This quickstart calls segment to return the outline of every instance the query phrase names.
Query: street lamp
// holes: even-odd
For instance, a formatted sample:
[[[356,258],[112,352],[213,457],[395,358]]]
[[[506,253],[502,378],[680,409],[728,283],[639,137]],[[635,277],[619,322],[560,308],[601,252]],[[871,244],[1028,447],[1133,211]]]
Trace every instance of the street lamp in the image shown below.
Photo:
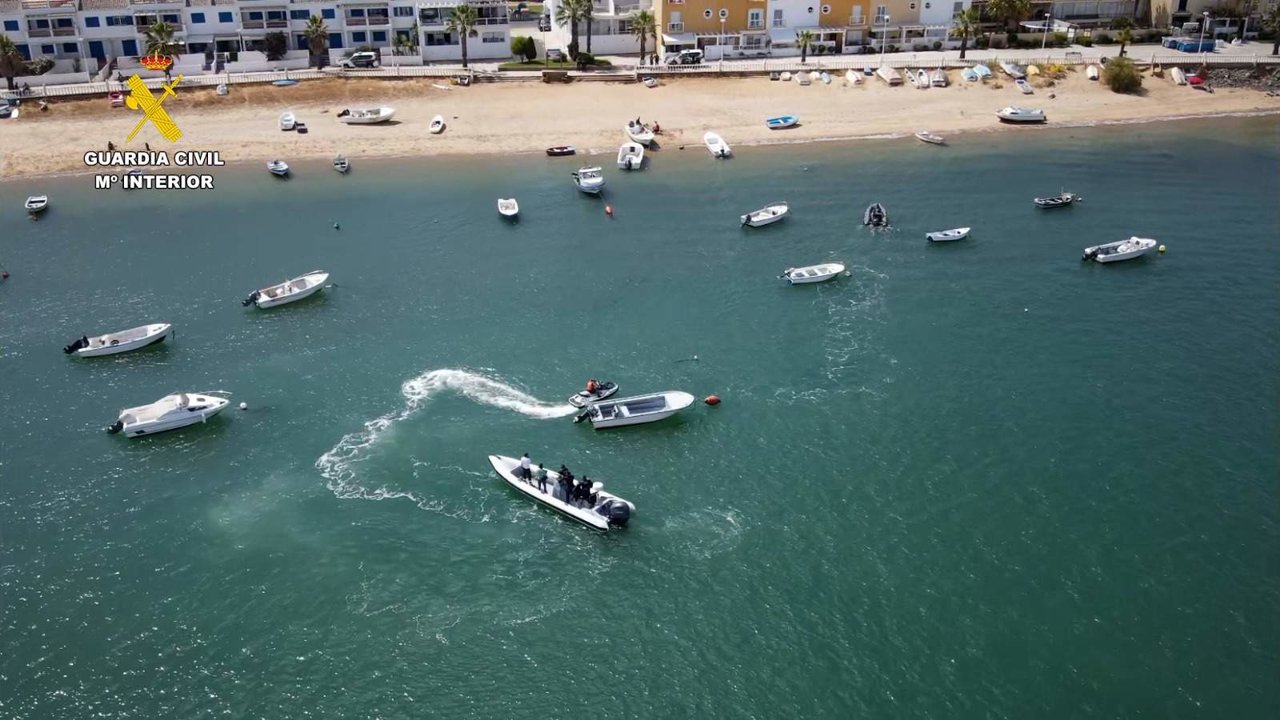
[[[883,61],[885,41],[887,34],[887,28],[890,18],[889,14],[885,14],[884,18],[881,41],[881,48],[878,68],[883,66]]]
[[[720,35],[718,41],[720,54],[719,58],[718,71],[722,72],[723,67],[724,47],[724,39],[726,19],[723,14],[725,11],[721,10],[720,25]]]
[[[1205,32],[1210,19],[1210,15],[1208,11],[1202,12],[1203,20],[1201,24],[1201,29],[1199,47],[1203,56],[1204,53],[1203,48],[1203,44]]]
[[[1050,13],[1046,13],[1044,23],[1042,42],[1042,51],[1045,49],[1048,33],[1051,26],[1050,22],[1052,17]]]

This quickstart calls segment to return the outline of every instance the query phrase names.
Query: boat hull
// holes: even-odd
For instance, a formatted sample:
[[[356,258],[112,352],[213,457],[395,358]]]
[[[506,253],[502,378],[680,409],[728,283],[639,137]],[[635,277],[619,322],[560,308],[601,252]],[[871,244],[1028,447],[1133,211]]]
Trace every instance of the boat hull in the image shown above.
[[[742,225],[750,227],[763,227],[783,220],[789,213],[789,208],[785,205],[776,205],[767,207],[742,216],[741,221]]]
[[[162,324],[153,332],[140,338],[116,344],[97,347],[89,347],[76,350],[75,354],[80,357],[102,357],[141,349],[162,342],[171,335],[172,327],[168,324]]]
[[[575,521],[599,531],[622,528],[616,525],[611,525],[606,518],[591,508],[581,508],[563,501],[550,492],[556,485],[559,478],[559,474],[548,469],[547,474],[548,492],[542,492],[536,484],[526,482],[515,476],[515,471],[520,465],[520,459],[499,455],[489,455],[488,459],[493,469],[508,486],[539,504]],[[598,495],[600,500],[612,500],[624,502],[633,513],[635,508],[633,503],[601,490]]]
[[[622,409],[629,403],[637,403],[657,397],[657,395],[633,397],[591,404],[586,412],[588,418],[596,430],[658,422],[671,417],[692,404],[694,400],[693,396],[685,392],[674,391],[660,395],[665,395],[663,407],[652,410],[646,410],[633,414]]]
[[[960,228],[952,230],[935,232],[926,234],[926,238],[931,242],[950,242],[962,240],[968,237],[970,230],[969,228]]]
[[[215,402],[211,407],[193,412],[168,414],[157,419],[131,424],[126,424],[120,433],[130,438],[154,435],[180,429],[205,422],[209,419],[217,415],[229,405],[229,400],[222,398],[206,398]]]

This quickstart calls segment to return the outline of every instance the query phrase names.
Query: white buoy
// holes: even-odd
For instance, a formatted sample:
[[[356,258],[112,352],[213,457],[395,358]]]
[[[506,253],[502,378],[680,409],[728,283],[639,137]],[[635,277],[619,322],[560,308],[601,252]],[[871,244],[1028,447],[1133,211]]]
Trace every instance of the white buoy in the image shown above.
[[[248,407],[247,402],[240,402],[238,407],[242,410],[247,410]]]

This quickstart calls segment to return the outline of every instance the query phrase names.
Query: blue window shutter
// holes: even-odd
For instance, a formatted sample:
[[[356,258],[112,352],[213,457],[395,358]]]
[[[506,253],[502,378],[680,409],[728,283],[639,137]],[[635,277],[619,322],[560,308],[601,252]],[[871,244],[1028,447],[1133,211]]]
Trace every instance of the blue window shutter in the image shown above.
[[[194,24],[201,24],[205,23],[205,16],[203,12],[197,12],[191,14],[191,22]]]
[[[322,9],[322,19],[335,19],[335,9]]]
[[[219,12],[219,23],[230,23],[234,21],[233,14],[232,12]]]
[[[378,42],[386,42],[386,31],[373,31],[373,41]]]
[[[12,20],[5,20],[4,23],[4,30],[10,32],[15,32],[19,30],[19,22]],[[90,20],[96,20],[96,18],[87,18]],[[96,23],[94,25],[96,28]]]

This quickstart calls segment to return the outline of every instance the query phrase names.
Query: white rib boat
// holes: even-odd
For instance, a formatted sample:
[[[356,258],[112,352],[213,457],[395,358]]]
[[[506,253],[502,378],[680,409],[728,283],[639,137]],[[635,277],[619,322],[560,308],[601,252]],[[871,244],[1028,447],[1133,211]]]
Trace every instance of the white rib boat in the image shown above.
[[[516,474],[520,467],[520,459],[499,455],[488,455],[489,462],[498,475],[513,489],[545,506],[594,529],[603,531],[625,527],[635,508],[634,504],[613,494],[605,492],[603,483],[595,482],[591,485],[590,491],[595,500],[584,505],[572,502],[566,498],[561,486],[558,472],[547,469],[547,491],[543,492],[536,482],[530,482],[520,478]]]
[[[48,196],[31,196],[26,199],[24,206],[28,213],[34,215],[41,213],[47,209],[49,202]]]
[[[438,114],[432,118],[429,127],[429,132],[432,134],[441,134],[445,128],[445,122],[443,116]]]
[[[593,195],[599,195],[602,191],[605,185],[605,181],[600,167],[585,167],[571,173],[574,183],[581,192]]]
[[[789,205],[784,202],[778,202],[741,216],[741,224],[745,226],[760,227],[777,222],[785,218],[789,213]]]
[[[580,408],[584,408],[591,404],[605,399],[615,394],[619,389],[618,385],[612,382],[607,381],[600,384],[594,393],[583,390],[568,398],[568,402],[575,407]]]
[[[714,132],[709,131],[704,134],[704,142],[707,148],[714,158],[728,158],[732,153],[730,146],[719,135]]]
[[[135,350],[164,341],[171,333],[172,325],[165,323],[157,323],[93,337],[84,336],[63,348],[64,352],[82,357],[94,357],[112,355]]]
[[[390,107],[358,109],[348,108],[337,114],[338,120],[346,124],[375,124],[390,121],[395,113],[395,109]]]
[[[796,268],[788,268],[779,277],[788,281],[791,285],[800,284],[807,284],[821,282],[831,279],[844,272],[846,268],[842,263],[826,263],[818,265]]]
[[[111,434],[122,432],[129,438],[155,434],[205,422],[229,406],[230,399],[211,394],[175,393],[164,397],[150,404],[122,410],[116,422],[106,429]]]
[[[299,301],[314,294],[323,288],[329,277],[327,272],[316,270],[281,283],[254,291],[241,303],[244,307],[254,303],[258,308],[264,309]]]
[[[647,147],[651,144],[655,136],[651,128],[642,124],[638,124],[634,121],[630,121],[624,131],[627,137],[632,141]]]
[[[519,212],[519,207],[515,198],[499,198],[497,201],[497,207],[498,211],[502,216],[513,219],[517,217]]]
[[[575,418],[575,423],[589,418],[595,430],[654,422],[665,419],[686,408],[694,402],[694,398],[691,394],[680,391],[667,391],[663,392],[593,403]]]
[[[621,169],[630,170],[638,170],[642,169],[644,157],[644,146],[637,142],[627,142],[620,146],[617,157],[617,167]]]
[[[926,238],[932,242],[944,242],[960,240],[966,238],[969,234],[971,228],[965,227],[948,230],[927,233]]]
[[[346,174],[350,168],[350,164],[347,158],[343,154],[339,154],[334,157],[332,162],[334,170],[342,174]]]
[[[1148,254],[1157,247],[1157,240],[1133,236],[1126,240],[1085,248],[1083,253],[1082,260],[1094,260],[1099,263],[1109,263],[1132,259]]]
[[[296,118],[294,113],[286,111],[279,116],[279,126],[281,131],[291,131],[295,129],[296,125]]]

